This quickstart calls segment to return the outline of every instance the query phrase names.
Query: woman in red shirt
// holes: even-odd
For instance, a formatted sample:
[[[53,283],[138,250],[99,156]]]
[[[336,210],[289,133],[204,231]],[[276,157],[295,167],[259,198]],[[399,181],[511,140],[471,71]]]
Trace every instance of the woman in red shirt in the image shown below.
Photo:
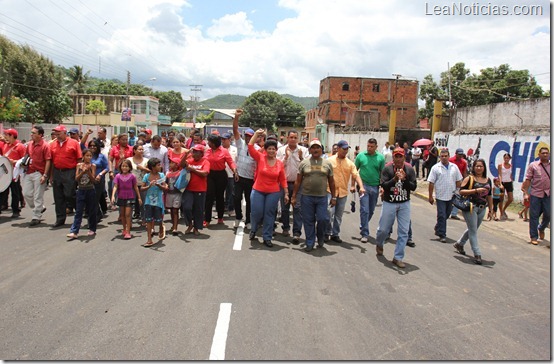
[[[190,233],[194,228],[194,234],[198,235],[203,226],[204,211],[206,196],[206,192],[208,187],[207,178],[210,171],[210,163],[204,156],[204,146],[200,144],[196,144],[191,150],[192,155],[182,159],[181,166],[190,172],[190,180],[183,194],[182,200],[185,216],[188,223],[188,227],[185,233]]]
[[[285,204],[288,204],[288,187],[284,169],[282,162],[276,158],[277,148],[277,142],[274,140],[267,140],[264,145],[265,153],[258,152],[254,146],[258,137],[266,135],[263,129],[259,129],[251,139],[248,145],[248,152],[257,163],[257,167],[256,176],[251,194],[251,230],[249,236],[250,240],[254,240],[257,228],[261,222],[263,226],[263,241],[266,246],[272,247],[272,237],[278,204],[284,191]]]
[[[206,197],[204,228],[208,226],[212,217],[212,208],[215,199],[218,220],[218,224],[224,224],[223,219],[225,207],[224,200],[224,195],[227,185],[227,174],[225,170],[226,163],[232,170],[236,179],[238,178],[236,166],[228,150],[221,146],[221,136],[212,134],[207,138],[209,147],[205,153],[205,158],[210,162],[210,172],[208,176],[208,185]]]
[[[181,159],[182,159],[186,152],[186,151],[182,146],[181,142],[177,138],[173,138],[171,142],[171,144],[172,148],[168,148],[168,158],[170,161],[174,161],[176,164],[180,166]],[[179,170],[181,170],[181,167],[179,167]]]

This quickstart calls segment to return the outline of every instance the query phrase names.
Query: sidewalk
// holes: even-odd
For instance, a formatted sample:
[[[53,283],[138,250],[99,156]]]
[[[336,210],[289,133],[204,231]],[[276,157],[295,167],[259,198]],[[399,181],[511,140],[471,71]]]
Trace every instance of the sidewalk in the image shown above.
[[[509,218],[507,220],[491,221],[484,220],[481,226],[486,229],[493,231],[499,234],[505,234],[513,236],[525,243],[530,243],[529,232],[529,224],[520,219],[517,213],[519,208],[513,208],[518,205],[513,204],[508,209]],[[415,192],[416,196],[426,201],[428,200],[428,182],[422,179],[417,179],[417,188]],[[550,242],[551,238],[550,233],[550,229],[545,230],[545,240],[539,240],[539,247],[550,247]],[[457,215],[463,220],[463,216],[461,212]]]

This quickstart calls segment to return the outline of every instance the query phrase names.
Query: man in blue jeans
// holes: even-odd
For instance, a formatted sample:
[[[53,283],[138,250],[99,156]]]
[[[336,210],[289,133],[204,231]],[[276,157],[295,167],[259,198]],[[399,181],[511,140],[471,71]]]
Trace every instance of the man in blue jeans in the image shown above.
[[[294,185],[294,189],[291,200],[291,204],[295,206],[298,190],[302,187],[301,208],[306,240],[306,246],[305,250],[308,252],[312,251],[316,240],[320,248],[324,246],[324,236],[328,222],[328,215],[327,208],[328,204],[327,195],[327,187],[332,193],[330,204],[333,208],[336,204],[335,185],[333,175],[333,168],[331,164],[328,160],[322,158],[322,143],[317,139],[310,141],[309,148],[310,158],[305,159],[300,163],[297,178]]]
[[[410,192],[416,190],[417,185],[415,171],[409,164],[405,163],[404,148],[396,148],[393,152],[393,163],[385,166],[381,174],[380,180],[383,191],[383,205],[376,237],[377,244],[376,249],[377,256],[382,256],[384,250],[383,245],[391,230],[392,225],[397,218],[398,221],[397,235],[398,236],[392,263],[401,268],[405,268],[404,260],[404,251],[408,238],[408,233],[410,225]]]
[[[448,149],[442,149],[439,154],[440,158],[440,163],[433,165],[428,175],[428,179],[429,185],[428,189],[429,193],[428,198],[429,203],[432,205],[436,202],[437,210],[437,221],[434,229],[435,235],[439,237],[439,242],[446,243],[447,224],[447,220],[451,213],[452,209],[452,200],[454,193],[460,186],[463,177],[456,164],[449,161],[450,156]],[[436,199],[432,196],[435,188]]]
[[[370,138],[367,143],[367,151],[358,154],[355,161],[355,165],[359,172],[365,190],[365,194],[360,194],[360,231],[362,243],[367,243],[369,235],[369,222],[373,216],[379,195],[380,176],[385,164],[385,159],[383,155],[377,151],[377,142],[375,138]]]

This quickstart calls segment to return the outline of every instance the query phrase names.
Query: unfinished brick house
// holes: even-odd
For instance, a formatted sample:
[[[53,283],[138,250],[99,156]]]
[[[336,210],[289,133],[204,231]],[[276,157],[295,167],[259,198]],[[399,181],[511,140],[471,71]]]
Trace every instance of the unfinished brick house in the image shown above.
[[[306,133],[310,139],[315,137],[320,138],[325,144],[328,127],[335,126],[350,127],[355,126],[361,130],[386,130],[389,125],[391,108],[396,108],[396,128],[401,129],[417,128],[418,92],[418,81],[404,79],[400,76],[396,78],[372,78],[350,77],[330,77],[320,80],[319,102],[317,107],[307,112],[306,117]]]

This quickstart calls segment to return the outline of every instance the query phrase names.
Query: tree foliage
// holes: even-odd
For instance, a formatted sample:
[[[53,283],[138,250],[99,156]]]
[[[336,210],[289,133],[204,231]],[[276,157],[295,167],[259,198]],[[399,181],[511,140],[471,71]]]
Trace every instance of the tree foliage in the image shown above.
[[[168,91],[166,92],[155,92],[155,97],[159,98],[159,110],[160,114],[166,115],[170,116],[172,122],[181,122],[183,121],[186,110],[185,102],[180,92],[172,91]]]
[[[75,65],[67,70],[67,74],[65,78],[66,87],[70,93],[79,93],[81,94],[85,92],[88,83],[90,79],[90,70],[85,73],[83,71],[83,67]]]
[[[2,97],[0,99],[0,121],[5,121],[13,123],[21,121],[24,115],[25,106],[23,101],[17,97],[12,96],[8,98]]]
[[[425,107],[419,110],[419,118],[431,117],[433,113],[433,99],[449,99],[449,88],[452,105],[446,105],[446,108],[457,108],[484,105],[509,101],[524,100],[548,96],[549,92],[545,93],[528,70],[512,70],[508,64],[503,64],[497,67],[490,67],[480,70],[479,74],[471,73],[462,61],[450,68],[450,72],[446,71],[441,73],[441,79],[439,83],[435,82],[430,74],[425,77],[420,88],[420,99],[425,100]]]
[[[244,112],[241,118],[241,123],[256,128],[261,127],[270,130],[276,130],[278,126],[297,126],[303,124],[305,116],[305,111],[303,106],[272,91],[257,91],[250,95],[245,101],[242,107]]]

